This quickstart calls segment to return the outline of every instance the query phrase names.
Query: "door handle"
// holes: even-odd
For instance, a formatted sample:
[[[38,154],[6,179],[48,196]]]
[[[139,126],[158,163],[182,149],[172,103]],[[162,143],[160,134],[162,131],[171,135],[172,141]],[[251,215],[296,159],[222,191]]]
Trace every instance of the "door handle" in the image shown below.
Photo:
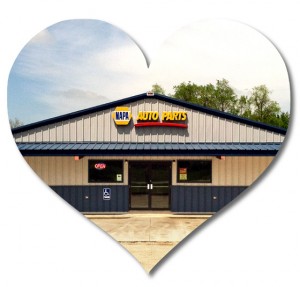
[[[147,190],[152,190],[153,188],[153,184],[147,184]]]

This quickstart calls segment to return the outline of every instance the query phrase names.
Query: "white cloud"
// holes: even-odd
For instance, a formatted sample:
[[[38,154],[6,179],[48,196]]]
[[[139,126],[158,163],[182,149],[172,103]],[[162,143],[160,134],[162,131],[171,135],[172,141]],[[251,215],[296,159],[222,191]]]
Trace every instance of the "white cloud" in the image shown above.
[[[50,110],[56,114],[68,112],[100,104],[103,97],[112,100],[126,97],[145,92],[151,88],[152,84],[159,83],[169,93],[173,93],[173,86],[185,81],[190,81],[200,84],[215,83],[217,79],[226,78],[235,89],[242,91],[250,91],[254,86],[265,84],[272,91],[272,97],[282,105],[285,110],[289,110],[290,94],[289,80],[285,65],[280,55],[274,46],[261,34],[248,26],[230,21],[222,20],[218,21],[202,21],[183,28],[175,32],[163,45],[159,50],[158,54],[153,56],[149,70],[142,51],[128,35],[111,25],[105,24],[100,21],[66,21],[53,26],[37,35],[21,52],[12,70],[13,75],[17,75],[32,85],[31,91],[32,95],[27,95],[26,99],[44,104],[41,108]]]
[[[161,48],[158,54],[150,65],[152,78],[163,86],[168,92],[172,92],[173,86],[184,81],[190,81],[200,84],[215,83],[217,79],[226,78],[234,88],[241,90],[246,89],[251,89],[255,86],[263,84],[267,85],[269,89],[274,91],[275,100],[285,103],[290,100],[289,85],[289,81],[285,63],[277,50],[271,42],[261,34],[253,29],[245,25],[229,21],[222,20],[218,21],[205,21],[196,23],[181,29],[168,39]]]
[[[77,89],[69,89],[71,90],[58,91],[54,91],[50,94],[46,96],[38,98],[38,99],[43,105],[47,105],[50,110],[55,111],[55,116],[88,108],[96,105],[100,105],[110,101],[109,99],[99,94],[90,91]]]

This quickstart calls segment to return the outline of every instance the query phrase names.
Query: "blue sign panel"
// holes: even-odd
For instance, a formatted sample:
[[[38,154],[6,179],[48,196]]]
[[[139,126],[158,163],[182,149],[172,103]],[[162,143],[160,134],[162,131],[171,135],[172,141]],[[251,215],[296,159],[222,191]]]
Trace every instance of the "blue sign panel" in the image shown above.
[[[103,200],[110,200],[111,198],[111,189],[109,188],[103,188]]]

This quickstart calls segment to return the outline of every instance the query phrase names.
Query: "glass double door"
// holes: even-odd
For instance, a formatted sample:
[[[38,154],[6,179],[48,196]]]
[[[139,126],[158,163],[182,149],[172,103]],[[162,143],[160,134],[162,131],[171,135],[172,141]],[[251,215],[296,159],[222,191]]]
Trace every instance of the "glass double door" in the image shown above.
[[[155,161],[151,162],[129,162],[129,174],[130,196],[130,209],[169,209],[170,203],[170,196],[171,174],[171,162],[162,161],[162,162]]]

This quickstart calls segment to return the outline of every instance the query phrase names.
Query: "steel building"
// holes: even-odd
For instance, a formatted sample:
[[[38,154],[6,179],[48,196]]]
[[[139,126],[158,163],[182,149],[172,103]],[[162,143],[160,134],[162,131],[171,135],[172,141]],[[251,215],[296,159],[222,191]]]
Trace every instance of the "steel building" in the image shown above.
[[[286,130],[179,100],[166,96],[150,93],[146,93],[16,128],[12,130],[17,146],[27,162],[42,180],[71,205],[81,212],[125,212],[138,209],[158,209],[176,212],[187,212],[210,213],[216,212],[236,197],[255,181],[270,164],[280,148],[286,134]]]

